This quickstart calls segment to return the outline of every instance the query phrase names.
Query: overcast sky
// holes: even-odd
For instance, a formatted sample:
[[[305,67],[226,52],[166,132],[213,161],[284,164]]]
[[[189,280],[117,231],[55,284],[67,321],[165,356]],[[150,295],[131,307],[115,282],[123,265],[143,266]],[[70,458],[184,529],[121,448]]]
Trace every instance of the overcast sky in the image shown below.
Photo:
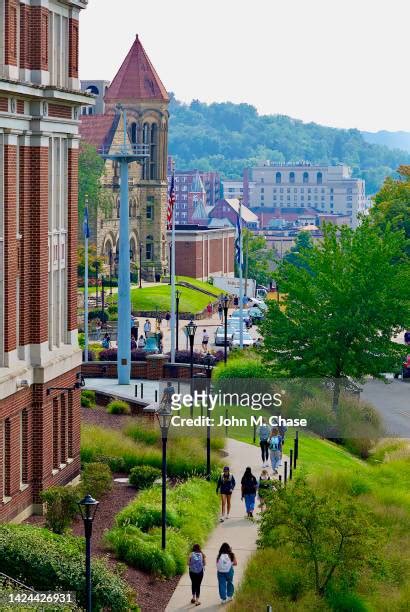
[[[372,131],[383,129],[410,131],[410,82],[408,73],[409,45],[410,0],[223,0],[90,0],[88,7],[81,15],[80,36],[80,78],[112,80],[129,49],[137,32],[166,89],[175,93],[177,98],[188,102],[195,98],[205,102],[221,101],[246,102],[254,105],[260,113],[282,114],[335,127],[352,127]]]

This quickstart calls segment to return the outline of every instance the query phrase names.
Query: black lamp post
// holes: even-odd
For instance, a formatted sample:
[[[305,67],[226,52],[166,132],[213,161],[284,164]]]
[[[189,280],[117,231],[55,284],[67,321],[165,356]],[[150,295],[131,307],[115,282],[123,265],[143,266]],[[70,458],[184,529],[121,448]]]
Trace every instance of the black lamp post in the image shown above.
[[[176,351],[180,350],[179,349],[179,304],[181,295],[181,291],[177,289],[176,292]]]
[[[99,277],[98,279],[99,271],[99,263],[97,259],[94,263],[95,271],[96,289],[96,307],[98,310],[98,283]]]
[[[169,401],[162,401],[159,408],[156,412],[156,415],[160,425],[162,441],[162,549],[166,549],[166,491],[167,469],[167,441],[169,428],[171,423],[172,413],[171,406]],[[171,395],[169,392],[169,399],[171,399]]]
[[[92,600],[91,577],[91,546],[92,526],[99,502],[94,499],[91,495],[87,494],[78,504],[81,516],[84,523],[84,528],[86,544],[86,612],[92,612]]]
[[[277,281],[276,284],[276,294],[278,306],[280,304],[279,287]]]
[[[228,309],[229,299],[227,295],[225,295],[222,301],[223,301],[224,321],[224,362],[226,365],[227,361],[227,351],[228,347],[227,346],[228,342],[227,337],[227,333],[228,313]]]
[[[208,352],[203,359],[206,371],[207,378],[206,381],[207,405],[207,441],[206,450],[207,448],[206,457],[206,476],[207,480],[210,480],[211,474],[211,446],[210,442],[211,438],[210,415],[209,410],[209,402],[208,398],[210,391],[211,379],[212,371],[211,367],[213,363],[214,359]]]
[[[110,289],[110,296],[112,296],[112,271],[113,255],[112,251],[110,248],[109,255],[109,271]]]
[[[140,240],[139,249],[139,288],[143,287],[142,286],[142,244]]]
[[[101,279],[101,302],[103,318],[104,319],[105,301],[105,296],[104,281],[104,277],[102,274]],[[105,323],[105,322],[103,319],[103,323]]]
[[[192,381],[193,375],[193,358],[194,342],[195,334],[197,329],[197,325],[191,320],[185,327],[187,335],[189,339],[190,347],[190,377]]]

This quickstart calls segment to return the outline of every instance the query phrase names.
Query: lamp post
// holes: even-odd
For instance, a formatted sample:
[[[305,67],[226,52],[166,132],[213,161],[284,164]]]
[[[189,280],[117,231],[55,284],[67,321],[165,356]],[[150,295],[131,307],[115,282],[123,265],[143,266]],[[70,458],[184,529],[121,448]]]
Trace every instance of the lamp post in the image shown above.
[[[210,392],[211,378],[212,372],[211,367],[213,363],[213,358],[208,352],[203,359],[206,371],[207,378],[206,381],[207,407],[207,425],[206,464],[206,476],[207,480],[210,480],[211,474],[211,446],[210,442],[211,438],[210,415],[209,410],[209,399],[208,397]]]
[[[112,295],[112,271],[113,255],[112,251],[110,248],[109,255],[109,271],[110,289],[110,298]]]
[[[280,304],[279,287],[278,283],[276,281],[276,294],[278,306]]]
[[[155,412],[161,429],[162,445],[162,549],[166,549],[166,490],[167,468],[167,459],[166,455],[167,451],[167,443],[168,433],[171,422],[172,415],[171,404],[171,399],[174,392],[173,386],[169,383],[164,394],[167,399],[162,399],[159,409]]]
[[[101,301],[103,320],[104,318],[105,304],[105,296],[104,281],[104,277],[105,276],[101,275]],[[103,321],[103,323],[105,323],[104,319]]]
[[[190,377],[192,381],[193,375],[193,358],[194,342],[195,334],[197,329],[197,325],[191,320],[185,327],[187,335],[189,339],[190,347]]]
[[[97,259],[94,263],[95,271],[96,289],[96,307],[98,310],[98,283],[99,277],[98,279],[99,271],[99,263]]]
[[[86,612],[92,612],[92,600],[91,577],[91,541],[93,521],[98,507],[99,502],[94,499],[91,495],[87,494],[81,501],[77,502],[84,525],[85,538],[86,542]]]
[[[179,304],[181,295],[181,291],[180,290],[176,290],[176,351],[180,350],[179,349]]]
[[[143,287],[142,286],[142,244],[140,240],[139,249],[139,288]]]
[[[225,295],[223,299],[224,322],[224,362],[226,365],[227,361],[227,333],[228,313],[228,309],[229,299],[227,295]]]

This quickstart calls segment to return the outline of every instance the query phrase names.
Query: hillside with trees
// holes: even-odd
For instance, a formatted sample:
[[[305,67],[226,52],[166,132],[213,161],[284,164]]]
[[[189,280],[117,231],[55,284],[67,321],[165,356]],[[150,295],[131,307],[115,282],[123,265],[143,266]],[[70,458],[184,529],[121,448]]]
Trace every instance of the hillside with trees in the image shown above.
[[[212,170],[219,171],[223,178],[241,178],[244,167],[259,164],[269,160],[277,162],[307,161],[328,164],[346,163],[351,166],[355,177],[365,178],[367,185],[367,194],[375,193],[381,186],[386,176],[395,176],[396,169],[401,165],[410,163],[410,153],[366,142],[360,131],[356,129],[345,130],[327,127],[281,115],[259,115],[255,107],[245,103],[236,104],[230,102],[206,104],[194,99],[189,105],[179,102],[171,93],[169,153],[174,156],[177,170],[197,168],[206,171]]]

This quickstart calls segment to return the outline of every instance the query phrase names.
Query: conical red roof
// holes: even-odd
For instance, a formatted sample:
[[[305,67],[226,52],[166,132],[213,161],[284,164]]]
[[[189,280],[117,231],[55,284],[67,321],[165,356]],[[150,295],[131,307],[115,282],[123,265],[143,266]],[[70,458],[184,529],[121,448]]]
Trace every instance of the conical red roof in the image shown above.
[[[148,57],[137,35],[135,40],[128,54],[106,93],[105,98],[105,102],[118,102],[136,100],[157,100],[168,101],[169,97],[166,90]]]

